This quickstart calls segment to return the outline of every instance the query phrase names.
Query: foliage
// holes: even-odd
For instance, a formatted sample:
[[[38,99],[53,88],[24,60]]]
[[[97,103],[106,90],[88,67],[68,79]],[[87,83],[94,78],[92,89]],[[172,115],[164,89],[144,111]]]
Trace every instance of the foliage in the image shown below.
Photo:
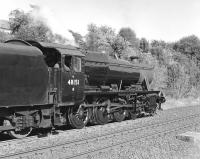
[[[132,47],[139,48],[139,41],[136,37],[136,35],[134,31],[130,28],[121,28],[119,32],[119,35],[125,39],[123,40],[125,40],[130,43],[128,44]]]
[[[22,26],[24,26],[28,25],[28,24],[30,20],[28,15],[24,13],[24,11],[16,9],[16,10],[11,11],[9,15],[9,23],[10,25],[11,33],[14,34],[18,32]]]
[[[47,41],[52,41],[49,39],[52,39],[53,35],[51,31],[48,27],[48,26],[43,23],[44,22],[37,20],[36,22],[35,19],[28,13],[24,13],[24,11],[16,10],[15,10],[11,12],[9,16],[9,22],[12,33],[15,37],[15,38],[27,40],[32,39],[30,40]]]
[[[57,42],[62,43],[64,44],[67,40],[67,39],[58,34],[53,34],[51,30],[43,19],[36,19],[36,18],[32,16],[31,12],[27,13],[26,14],[23,10],[19,10],[18,9],[11,11],[11,13],[9,15],[9,21],[11,32],[11,33],[14,37],[14,38],[26,40],[32,40],[48,42]]]
[[[87,33],[86,38],[88,49],[90,49],[96,51],[101,51],[110,52],[112,51],[111,42],[114,38],[116,36],[114,30],[112,28],[105,26],[97,27],[97,26],[93,24],[89,24],[91,25],[88,25],[88,35]]]
[[[180,52],[186,55],[191,58],[194,57],[198,59],[199,61],[200,59],[200,40],[195,35],[191,35],[191,36],[184,37],[179,40],[179,41],[175,43],[173,47],[174,49],[175,50]]]
[[[191,95],[195,96],[199,94],[197,93],[192,93],[197,91],[194,91],[198,89],[199,89],[200,83],[200,64],[199,66],[200,58],[200,41],[197,36],[192,35],[180,39],[179,41],[171,45],[174,50],[173,59],[176,64],[176,67],[172,65],[169,65],[169,71],[168,69],[169,75],[168,74],[169,80],[169,89],[173,89],[177,92],[176,96],[177,98]],[[177,76],[179,77],[175,77],[175,74]]]
[[[166,48],[167,47],[167,43],[165,41],[159,40],[161,41],[157,40],[152,40],[151,44],[150,42],[151,47],[157,47]]]
[[[0,32],[0,42],[2,42],[6,41],[13,38],[12,37],[9,33],[8,33],[1,31]]]
[[[157,46],[158,47],[152,47],[150,50],[151,54],[156,57],[160,64],[164,63],[163,50],[161,47]]]
[[[158,59],[160,67],[165,66],[167,72],[168,73],[164,76],[167,77],[166,84],[167,84],[165,88],[167,90],[169,90],[173,92],[173,94],[172,96],[176,98],[180,98],[187,97],[194,88],[198,88],[197,87],[200,83],[200,71],[198,67],[195,62],[186,56],[181,53],[171,49],[165,48],[167,49],[163,49],[163,53],[162,51],[163,56],[162,60]]]
[[[128,43],[119,35],[115,33],[115,32],[112,28],[107,26],[103,26],[97,27],[96,25],[92,24],[91,23],[88,27],[88,33],[86,36],[86,41],[87,49],[95,51],[104,51],[108,53],[112,56],[116,53],[119,57],[122,56],[122,52],[128,47]]]
[[[194,60],[190,58],[186,55],[182,53],[172,49],[168,44],[164,45],[160,45],[160,43],[155,43],[155,41],[153,47],[151,47],[150,52],[150,56],[148,52],[148,54],[142,54],[143,59],[143,63],[148,63],[154,66],[154,80],[151,86],[151,87],[156,88],[159,90],[163,90],[165,92],[169,95],[175,98],[180,98],[187,97],[193,95],[199,95],[192,92],[194,92],[199,88],[200,84],[200,70],[197,64]]]
[[[140,46],[139,47],[143,53],[147,53],[149,50],[149,43],[145,38],[141,38],[140,41]]]
[[[131,57],[132,59],[133,57],[137,59],[134,60],[134,64],[136,62],[141,62],[142,61],[141,54],[140,50],[139,50],[135,48],[129,47],[125,47],[127,48],[122,51],[122,55],[121,58],[127,60],[127,61],[131,61]]]

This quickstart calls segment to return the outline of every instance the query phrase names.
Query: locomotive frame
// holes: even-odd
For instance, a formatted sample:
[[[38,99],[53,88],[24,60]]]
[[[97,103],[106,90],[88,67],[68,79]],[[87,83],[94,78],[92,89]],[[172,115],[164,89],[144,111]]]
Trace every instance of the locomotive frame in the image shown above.
[[[160,91],[155,91],[149,90],[149,82],[146,77],[134,84],[123,86],[123,80],[112,83],[113,79],[108,83],[98,83],[93,80],[92,83],[88,76],[92,76],[94,72],[87,73],[88,62],[90,63],[91,59],[87,59],[80,49],[70,46],[32,41],[10,40],[4,44],[5,49],[10,47],[21,50],[17,54],[22,50],[27,49],[27,51],[38,52],[37,56],[44,57],[44,62],[42,70],[48,70],[48,75],[38,74],[35,71],[35,76],[46,77],[46,83],[40,86],[46,87],[45,97],[32,100],[27,100],[26,103],[16,101],[9,104],[9,98],[6,105],[1,103],[2,97],[0,99],[0,132],[5,132],[15,138],[21,138],[29,135],[33,129],[44,128],[56,128],[62,126],[70,125],[74,128],[82,128],[88,124],[88,122],[95,124],[105,124],[111,121],[122,121],[126,118],[134,119],[145,114],[154,115],[158,106],[165,101],[165,99]],[[106,64],[106,61],[101,62],[100,66]],[[86,56],[90,54],[92,52],[85,52]],[[34,77],[39,81],[40,77]],[[98,60],[92,62],[97,64]],[[120,62],[118,66],[122,65]],[[31,76],[28,71],[27,74]],[[33,56],[31,53],[29,56]],[[28,55],[25,55],[29,59]],[[22,72],[18,72],[19,75]]]

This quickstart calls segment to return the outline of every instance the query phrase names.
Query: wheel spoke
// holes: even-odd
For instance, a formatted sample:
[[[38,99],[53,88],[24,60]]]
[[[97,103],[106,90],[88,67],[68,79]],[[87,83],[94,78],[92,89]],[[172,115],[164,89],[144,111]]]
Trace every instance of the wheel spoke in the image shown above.
[[[102,109],[96,108],[95,108],[94,112],[95,114],[94,115],[96,123],[102,125],[108,123],[109,118],[108,117],[107,112],[104,112],[107,110],[103,111]]]
[[[80,129],[84,127],[88,123],[90,114],[88,109],[85,109],[80,106],[77,108],[78,107],[73,107],[69,108],[68,113],[68,119],[70,124],[73,128],[77,128]]]
[[[113,113],[114,120],[118,122],[120,122],[124,120],[126,116],[126,111],[121,109],[118,111]]]
[[[101,98],[95,103],[100,104],[102,103],[106,105],[106,107],[103,107],[104,106],[100,107],[95,107],[93,112],[94,114],[94,119],[96,123],[102,125],[108,123],[109,121],[108,113],[106,108],[107,107],[111,106],[110,105],[110,100],[108,99]]]

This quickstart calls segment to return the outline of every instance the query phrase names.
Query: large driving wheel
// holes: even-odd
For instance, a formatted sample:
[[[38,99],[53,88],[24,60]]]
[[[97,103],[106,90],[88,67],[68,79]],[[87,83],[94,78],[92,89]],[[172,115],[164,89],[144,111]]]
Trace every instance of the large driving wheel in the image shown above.
[[[119,110],[113,113],[114,120],[118,122],[120,122],[124,120],[126,116],[126,110],[120,109]]]
[[[80,129],[84,127],[86,125],[87,125],[88,122],[90,117],[90,113],[89,109],[87,109],[81,106],[77,107],[78,106],[75,106],[68,109],[68,118],[70,125],[74,128]]]
[[[94,115],[96,123],[102,125],[108,123],[109,120],[108,115],[108,114],[105,107],[98,107],[94,108]]]
[[[94,117],[96,123],[102,125],[108,123],[109,120],[107,108],[108,107],[110,106],[110,100],[108,99],[101,98],[95,103],[105,105],[100,107],[95,107],[93,111]]]

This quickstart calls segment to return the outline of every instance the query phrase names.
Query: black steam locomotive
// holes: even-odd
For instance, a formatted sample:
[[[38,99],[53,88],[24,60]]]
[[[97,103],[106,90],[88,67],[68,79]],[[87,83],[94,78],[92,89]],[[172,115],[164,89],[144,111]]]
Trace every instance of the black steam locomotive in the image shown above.
[[[33,129],[44,128],[56,128],[61,126],[70,125],[74,128],[82,128],[89,122],[95,124],[105,124],[111,121],[122,121],[126,118],[133,119],[145,113],[152,115],[156,112],[156,108],[165,100],[160,91],[153,91],[148,88],[152,80],[152,68],[144,65],[130,63],[126,61],[112,58],[105,54],[101,53],[86,51],[84,52],[76,47],[56,44],[32,41],[10,40],[0,45],[0,133],[7,132],[11,137],[20,138],[28,136]]]

